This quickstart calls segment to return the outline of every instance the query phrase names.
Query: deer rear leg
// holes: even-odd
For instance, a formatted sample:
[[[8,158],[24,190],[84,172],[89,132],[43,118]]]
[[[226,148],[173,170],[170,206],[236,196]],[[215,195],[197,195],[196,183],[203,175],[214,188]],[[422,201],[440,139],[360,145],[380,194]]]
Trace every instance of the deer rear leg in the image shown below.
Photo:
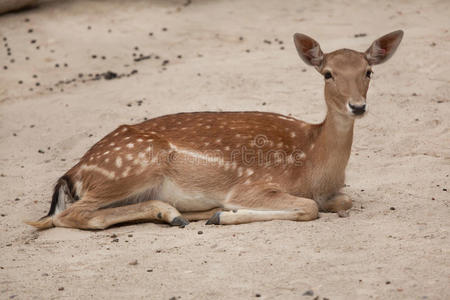
[[[341,192],[338,192],[325,201],[320,204],[321,211],[330,212],[335,212],[344,211],[350,209],[352,206],[352,201],[350,197],[346,194]]]
[[[56,226],[77,228],[82,229],[104,229],[115,224],[134,221],[163,221],[173,226],[185,227],[189,223],[174,207],[164,202],[157,200],[152,200],[143,202],[119,207],[103,209],[89,210],[80,205],[74,205],[60,214],[55,216],[53,222]]]
[[[225,209],[232,209],[228,211],[217,212],[208,220],[206,224],[225,225],[239,224],[262,221],[281,220],[304,221],[315,220],[318,216],[318,207],[315,201],[311,199],[298,197],[279,191],[274,193],[272,191],[268,193],[259,193],[255,196],[259,197],[248,200],[236,199],[227,202],[224,206]]]

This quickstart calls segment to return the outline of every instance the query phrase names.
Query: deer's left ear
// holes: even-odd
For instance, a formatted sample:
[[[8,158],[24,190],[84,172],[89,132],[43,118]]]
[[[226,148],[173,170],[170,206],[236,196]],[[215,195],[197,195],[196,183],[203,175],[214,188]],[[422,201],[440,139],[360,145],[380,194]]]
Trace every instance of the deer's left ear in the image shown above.
[[[370,65],[380,64],[388,60],[395,52],[402,39],[403,35],[403,30],[399,30],[390,33],[381,37],[373,42],[371,46],[366,50],[365,54],[368,61]]]

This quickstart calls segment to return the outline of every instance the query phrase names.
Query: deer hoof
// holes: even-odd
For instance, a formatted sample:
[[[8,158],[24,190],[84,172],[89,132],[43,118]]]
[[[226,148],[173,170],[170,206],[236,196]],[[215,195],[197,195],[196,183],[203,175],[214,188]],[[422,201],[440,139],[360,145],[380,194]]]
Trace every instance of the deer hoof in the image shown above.
[[[170,225],[175,226],[179,226],[177,227],[183,228],[190,223],[185,219],[185,218],[181,216],[176,216],[170,223]]]
[[[206,223],[206,225],[220,225],[220,216],[221,212],[216,212]]]

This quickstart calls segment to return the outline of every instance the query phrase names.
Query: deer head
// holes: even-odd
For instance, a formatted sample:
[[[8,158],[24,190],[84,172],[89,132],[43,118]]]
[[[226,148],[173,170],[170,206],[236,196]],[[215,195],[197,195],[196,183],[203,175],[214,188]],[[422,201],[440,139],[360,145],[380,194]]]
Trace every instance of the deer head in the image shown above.
[[[374,41],[368,49],[364,52],[360,52],[348,49],[342,49],[329,53],[324,54],[321,49],[319,44],[313,39],[306,35],[298,33],[294,34],[294,41],[299,55],[306,64],[313,66],[324,76],[325,84],[325,98],[329,112],[335,112],[353,119],[362,116],[367,111],[366,96],[372,73],[372,66],[387,61],[395,52],[403,37],[403,31],[399,30],[385,35]]]

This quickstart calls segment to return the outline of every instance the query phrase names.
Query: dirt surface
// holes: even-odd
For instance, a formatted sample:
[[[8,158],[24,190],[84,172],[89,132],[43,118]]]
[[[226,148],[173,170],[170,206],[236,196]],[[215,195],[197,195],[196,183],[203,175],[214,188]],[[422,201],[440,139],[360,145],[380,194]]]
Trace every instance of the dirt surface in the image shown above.
[[[449,208],[450,138],[450,66],[449,1],[322,1],[162,1],[69,1],[47,2],[36,9],[0,16],[0,299],[100,298],[193,299],[316,299],[424,299],[450,299],[450,212]],[[402,28],[406,33],[398,51],[388,63],[376,67],[368,97],[370,113],[356,124],[352,154],[347,171],[346,190],[355,200],[349,218],[339,218],[337,214],[321,214],[321,218],[312,222],[277,221],[234,226],[205,226],[203,222],[195,222],[183,229],[150,223],[117,227],[98,232],[56,228],[39,232],[21,222],[26,219],[37,219],[47,212],[55,180],[72,166],[94,142],[121,124],[138,122],[164,114],[183,111],[256,110],[284,113],[311,122],[320,122],[324,116],[323,78],[299,59],[292,41],[292,33],[301,32],[316,38],[325,52],[345,47],[363,51],[380,35]]]

